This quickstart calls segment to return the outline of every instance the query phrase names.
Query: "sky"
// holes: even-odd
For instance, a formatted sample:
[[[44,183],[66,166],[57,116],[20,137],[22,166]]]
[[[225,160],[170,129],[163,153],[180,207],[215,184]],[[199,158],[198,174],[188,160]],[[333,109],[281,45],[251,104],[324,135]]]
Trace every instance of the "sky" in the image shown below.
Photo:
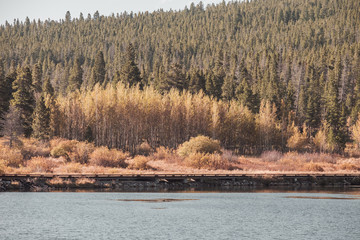
[[[196,4],[200,2],[200,0],[99,0],[21,0],[0,0],[0,25],[4,25],[6,20],[12,24],[14,19],[18,19],[23,22],[27,16],[31,20],[36,19],[44,20],[48,19],[55,20],[64,19],[66,11],[70,11],[72,17],[78,18],[81,11],[85,18],[90,12],[91,16],[97,9],[101,15],[109,16],[113,13],[120,13],[125,11],[130,12],[142,12],[147,11],[151,12],[161,8],[165,10],[171,9],[176,10],[183,9],[188,6],[193,2]],[[223,0],[203,0],[204,6],[208,4],[221,2]]]

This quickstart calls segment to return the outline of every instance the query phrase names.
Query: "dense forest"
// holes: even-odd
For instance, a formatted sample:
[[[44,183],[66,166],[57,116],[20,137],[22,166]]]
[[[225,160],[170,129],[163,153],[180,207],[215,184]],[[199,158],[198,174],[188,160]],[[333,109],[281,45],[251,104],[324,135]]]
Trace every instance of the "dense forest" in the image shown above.
[[[164,146],[174,148],[190,138],[201,134],[219,140],[223,147],[247,154],[256,154],[269,149],[307,151],[343,152],[347,144],[360,143],[360,122],[357,123],[360,103],[360,0],[253,0],[209,5],[193,4],[180,11],[162,11],[135,13],[125,12],[110,16],[102,16],[98,11],[92,15],[73,17],[67,12],[63,21],[32,21],[28,18],[23,22],[17,20],[0,26],[0,111],[2,134],[11,138],[21,134],[45,140],[55,136],[90,141],[96,144],[119,148],[132,152],[143,142],[147,142],[153,147]]]

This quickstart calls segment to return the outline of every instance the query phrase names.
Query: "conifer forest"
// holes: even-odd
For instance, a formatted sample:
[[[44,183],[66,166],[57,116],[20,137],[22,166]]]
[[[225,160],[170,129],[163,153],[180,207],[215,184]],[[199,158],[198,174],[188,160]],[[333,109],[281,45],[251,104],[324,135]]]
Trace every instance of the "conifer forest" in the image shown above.
[[[114,148],[134,154],[144,141],[153,149],[163,146],[172,150],[192,138],[202,135],[218,141],[222,148],[246,155],[258,155],[265,151],[323,152],[343,155],[360,147],[360,0],[247,0],[220,3],[215,5],[193,4],[179,11],[125,12],[104,16],[97,12],[86,15],[74,16],[66,12],[63,20],[16,20],[0,25],[0,101],[1,135],[15,142],[18,136],[46,141],[56,137],[92,143],[96,146]]]

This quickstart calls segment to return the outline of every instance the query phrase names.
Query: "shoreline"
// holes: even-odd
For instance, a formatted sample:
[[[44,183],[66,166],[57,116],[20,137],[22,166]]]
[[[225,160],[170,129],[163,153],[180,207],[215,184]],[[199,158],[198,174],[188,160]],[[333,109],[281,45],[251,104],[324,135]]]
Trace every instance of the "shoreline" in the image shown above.
[[[68,190],[84,189],[91,190],[122,191],[185,191],[190,189],[195,190],[234,190],[244,188],[261,188],[282,187],[299,188],[334,187],[354,187],[360,185],[360,174],[240,174],[209,174],[205,175],[199,174],[149,174],[135,175],[129,174],[125,175],[111,174],[13,174],[0,175],[0,191],[41,191]]]

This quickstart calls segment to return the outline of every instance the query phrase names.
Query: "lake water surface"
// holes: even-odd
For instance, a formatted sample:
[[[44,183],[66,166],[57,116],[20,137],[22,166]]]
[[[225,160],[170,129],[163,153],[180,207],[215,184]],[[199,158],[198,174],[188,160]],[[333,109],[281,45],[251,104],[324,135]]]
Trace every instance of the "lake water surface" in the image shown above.
[[[132,193],[110,192],[49,192],[43,193],[21,192],[8,192],[0,193],[0,239],[45,239],[185,239],[347,239],[360,239],[360,192],[315,192],[204,192],[170,193]],[[184,201],[170,201],[184,199]]]

